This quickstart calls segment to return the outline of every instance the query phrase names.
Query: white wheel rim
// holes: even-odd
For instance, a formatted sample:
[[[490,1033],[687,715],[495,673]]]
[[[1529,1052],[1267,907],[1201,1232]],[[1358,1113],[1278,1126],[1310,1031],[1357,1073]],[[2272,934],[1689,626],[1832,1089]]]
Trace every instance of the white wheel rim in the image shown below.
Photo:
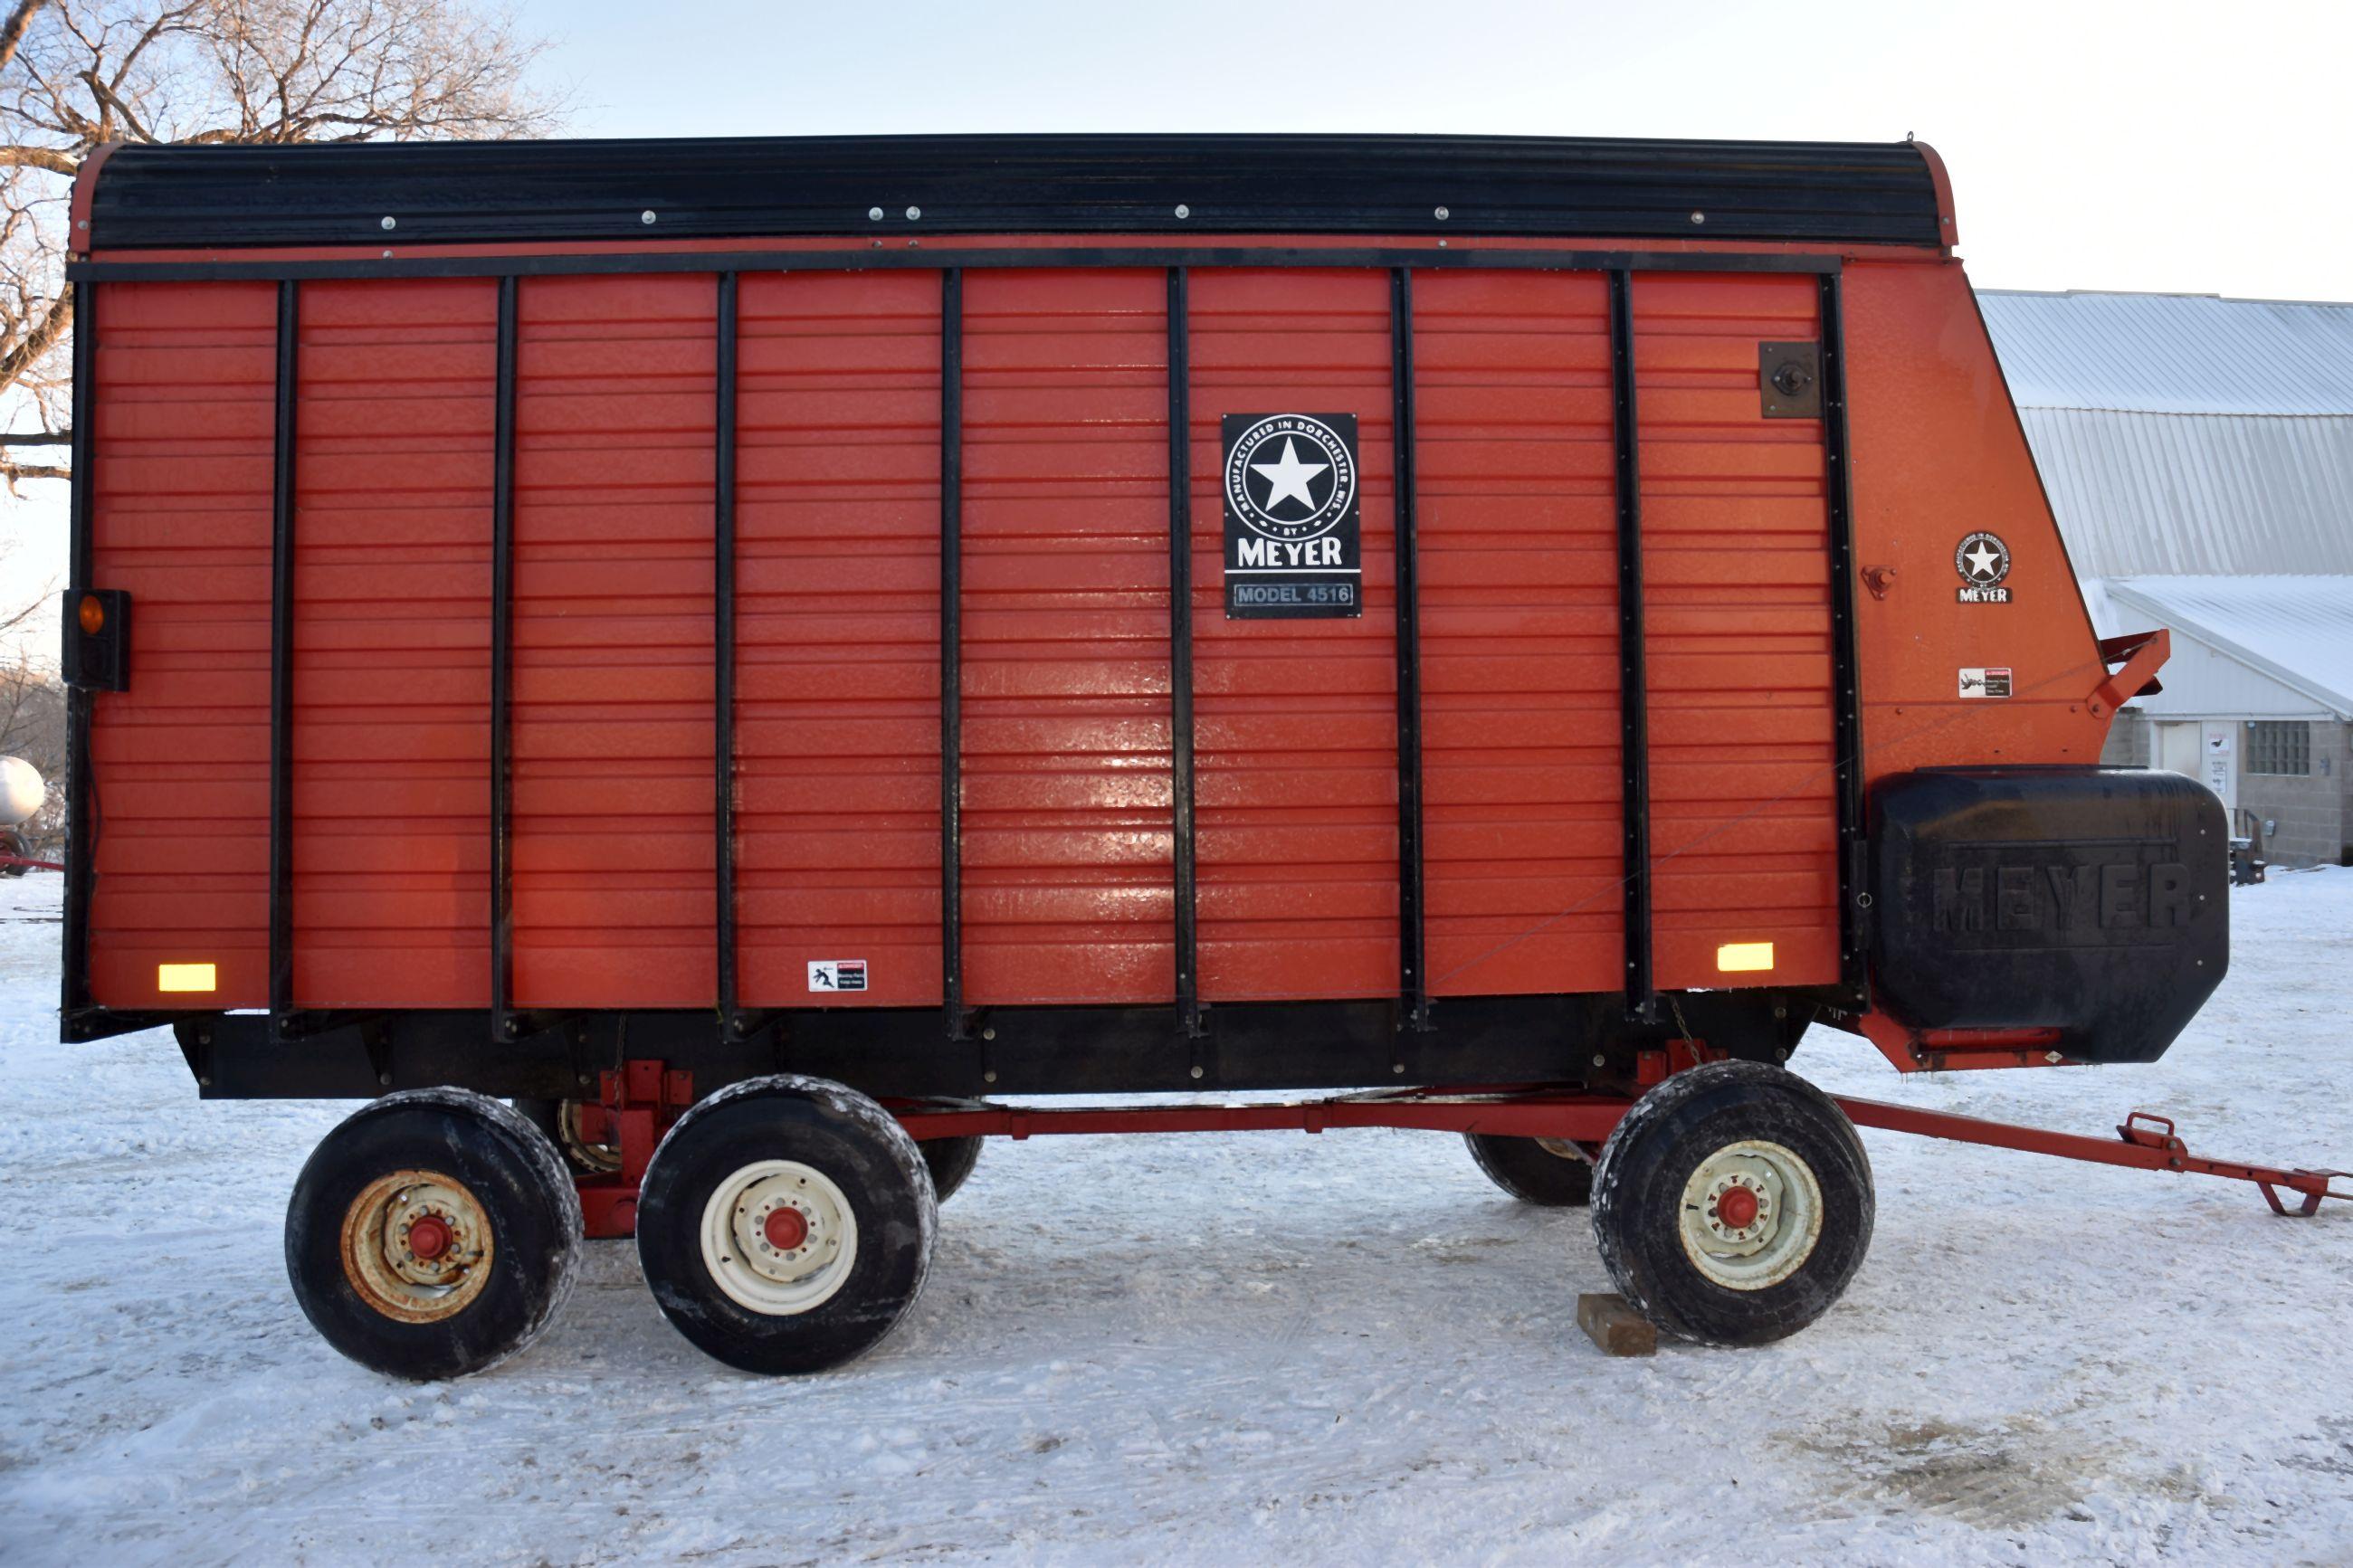
[[[1820,1184],[1807,1163],[1786,1146],[1765,1141],[1745,1140],[1724,1146],[1700,1163],[1687,1182],[1681,1199],[1680,1229],[1684,1251],[1695,1268],[1715,1283],[1737,1290],[1759,1290],[1785,1280],[1807,1261],[1819,1241],[1824,1215]]]
[[[720,1289],[735,1303],[762,1315],[790,1316],[810,1311],[833,1297],[844,1285],[857,1259],[858,1234],[854,1214],[843,1190],[821,1172],[799,1162],[773,1160],[744,1165],[722,1181],[706,1204],[700,1229],[703,1263]]]

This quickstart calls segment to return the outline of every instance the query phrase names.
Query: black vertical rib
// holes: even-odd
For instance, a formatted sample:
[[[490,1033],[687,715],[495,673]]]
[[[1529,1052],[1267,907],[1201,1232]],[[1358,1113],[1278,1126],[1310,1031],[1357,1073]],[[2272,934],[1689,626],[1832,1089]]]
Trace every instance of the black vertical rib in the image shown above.
[[[1862,752],[1862,723],[1856,650],[1856,615],[1847,410],[1843,382],[1843,324],[1840,276],[1830,272],[1820,279],[1822,413],[1832,620],[1834,744],[1837,762],[1836,801],[1840,850],[1838,861],[1842,984],[1860,1005],[1867,997],[1865,952],[1868,932],[1860,900],[1865,885]]]
[[[97,837],[96,795],[90,733],[93,692],[77,684],[68,689],[68,800],[67,870],[63,915],[65,946],[61,990],[61,1037],[69,1039],[80,1037],[76,1016],[90,1005],[89,927]],[[97,329],[94,284],[76,283],[73,294],[69,531],[69,584],[76,591],[94,586],[93,499],[96,475],[91,454],[95,400],[94,368]]]
[[[512,1014],[512,760],[511,752],[512,624],[513,532],[512,519],[516,385],[517,279],[509,277],[500,279],[497,319],[492,528],[491,773],[491,851],[492,1011],[498,1037],[510,1039],[520,1032],[520,1021]]]
[[[1619,563],[1619,623],[1621,671],[1621,731],[1626,996],[1630,1013],[1646,1021],[1654,1016],[1656,1000],[1652,981],[1652,890],[1650,862],[1649,790],[1638,410],[1630,273],[1620,269],[1609,273]]]
[[[1189,506],[1190,452],[1188,298],[1187,270],[1180,267],[1168,269],[1166,282],[1167,415],[1169,445],[1169,537],[1172,732],[1171,752],[1176,994],[1181,1026],[1188,1040],[1201,1035],[1198,984],[1191,574]],[[1202,1065],[1197,1057],[1191,1064],[1198,1077]]]
[[[734,797],[736,387],[738,284],[736,273],[722,272],[717,279],[714,421],[714,883],[719,1015],[728,1028],[740,1032],[735,889]]]
[[[272,586],[269,912],[269,1005],[281,1026],[292,1010],[292,785],[291,768],[295,559],[294,493],[299,362],[299,284],[289,279],[279,284],[273,484]]]
[[[1421,699],[1419,679],[1416,438],[1411,274],[1406,268],[1392,269],[1392,342],[1394,522],[1398,747],[1400,989],[1411,1028],[1428,1028],[1421,787]]]
[[[945,1028],[950,1038],[963,1038],[965,1031],[961,954],[960,691],[961,595],[960,526],[961,499],[961,273],[953,268],[943,270],[941,357],[941,816],[943,987]]]

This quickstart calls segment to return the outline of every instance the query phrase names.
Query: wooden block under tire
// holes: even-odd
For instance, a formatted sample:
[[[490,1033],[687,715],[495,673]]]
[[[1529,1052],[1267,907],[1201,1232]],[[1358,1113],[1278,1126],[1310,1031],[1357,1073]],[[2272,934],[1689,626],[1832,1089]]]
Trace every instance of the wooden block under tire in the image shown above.
[[[1604,1353],[1613,1356],[1648,1356],[1657,1352],[1658,1329],[1634,1310],[1622,1296],[1613,1293],[1590,1293],[1578,1296],[1577,1313],[1577,1324]]]

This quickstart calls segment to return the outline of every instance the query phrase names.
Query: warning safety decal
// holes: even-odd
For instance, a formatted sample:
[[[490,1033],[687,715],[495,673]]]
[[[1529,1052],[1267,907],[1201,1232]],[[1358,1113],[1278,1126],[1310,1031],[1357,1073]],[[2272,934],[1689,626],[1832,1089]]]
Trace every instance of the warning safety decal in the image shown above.
[[[2012,691],[2012,669],[2009,667],[1961,668],[1958,671],[1958,696],[1963,699],[2009,699]]]
[[[814,994],[864,992],[867,988],[867,960],[839,960],[835,961],[810,961],[807,964],[807,989]]]
[[[1229,414],[1222,417],[1225,603],[1228,618],[1354,617],[1362,614],[1356,417],[1347,414]]]

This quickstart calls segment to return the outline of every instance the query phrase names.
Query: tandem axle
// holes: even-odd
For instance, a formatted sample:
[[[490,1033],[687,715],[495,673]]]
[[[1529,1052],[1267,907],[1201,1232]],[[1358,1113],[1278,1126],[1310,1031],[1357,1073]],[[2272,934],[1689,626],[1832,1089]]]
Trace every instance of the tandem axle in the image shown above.
[[[1282,1103],[1018,1106],[944,1098],[877,1101],[835,1082],[785,1074],[744,1080],[698,1101],[693,1074],[658,1059],[632,1058],[600,1073],[596,1101],[520,1101],[518,1110],[454,1090],[407,1090],[362,1110],[312,1157],[288,1222],[297,1290],[313,1321],[345,1353],[386,1371],[426,1376],[460,1373],[520,1349],[553,1316],[575,1255],[569,1237],[636,1237],[649,1282],[672,1323],[706,1352],[745,1371],[807,1373],[840,1363],[879,1342],[908,1308],[924,1273],[937,1208],[970,1174],[983,1137],[1396,1128],[1461,1133],[1490,1178],[1525,1202],[1590,1208],[1603,1258],[1633,1310],[1656,1326],[1701,1343],[1759,1344],[1801,1329],[1834,1303],[1866,1252],[1874,1210],[1869,1165],[1853,1129],[1866,1127],[2118,1166],[2251,1181],[2279,1215],[2312,1216],[2326,1198],[2353,1199],[2353,1173],[2216,1160],[2189,1152],[2171,1120],[2136,1110],[2108,1140],[1849,1097],[1830,1097],[1772,1064],[1737,1060],[1689,1040],[1639,1054],[1635,1093],[1544,1085],[1384,1089]],[[501,1335],[452,1333],[448,1344],[413,1333],[474,1309],[497,1236],[514,1230],[528,1246]],[[353,1166],[343,1150],[405,1119],[412,1145],[441,1163],[484,1162],[480,1172],[375,1168],[402,1155],[388,1149]],[[340,1215],[305,1201],[319,1188],[356,1194]],[[341,1236],[341,1291],[329,1235]]]

